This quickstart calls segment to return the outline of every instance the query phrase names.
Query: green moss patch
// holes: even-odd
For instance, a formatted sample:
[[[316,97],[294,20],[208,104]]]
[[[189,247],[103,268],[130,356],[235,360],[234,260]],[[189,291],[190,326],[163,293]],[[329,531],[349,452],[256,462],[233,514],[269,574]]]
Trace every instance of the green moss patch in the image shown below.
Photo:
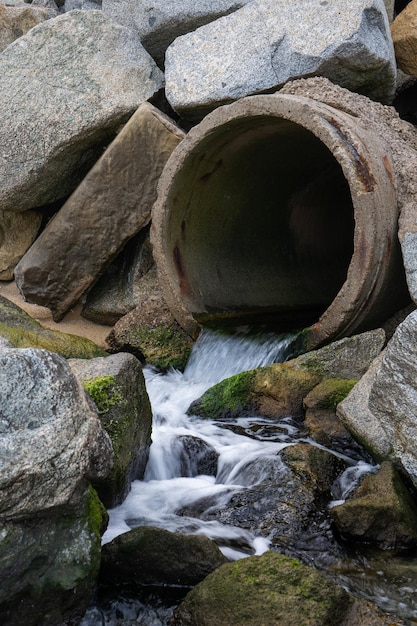
[[[19,307],[6,299],[0,296],[0,335],[4,337],[16,348],[26,348],[31,347],[44,349],[57,353],[66,358],[83,358],[87,359],[107,355],[107,352],[86,338],[43,328],[40,324]]]
[[[231,418],[250,409],[252,405],[251,398],[252,383],[255,375],[255,370],[240,373],[221,382],[208,389],[202,397],[193,403],[188,410],[188,414],[192,414],[212,419],[219,418]]]
[[[203,626],[228,626],[235,624],[250,626],[275,626],[279,624],[286,626],[334,626],[341,623],[344,614],[351,601],[346,592],[323,575],[293,559],[272,552],[268,552],[259,557],[251,557],[220,567],[189,593],[177,611],[177,615],[182,625]]]

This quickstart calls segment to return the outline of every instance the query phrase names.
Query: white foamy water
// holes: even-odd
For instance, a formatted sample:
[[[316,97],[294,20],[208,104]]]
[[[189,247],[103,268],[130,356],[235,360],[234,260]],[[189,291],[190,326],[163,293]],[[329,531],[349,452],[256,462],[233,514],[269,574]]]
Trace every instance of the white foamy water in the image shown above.
[[[254,469],[254,462],[261,457],[273,456],[289,443],[290,424],[283,424],[282,442],[268,443],[225,428],[211,420],[200,419],[186,414],[190,404],[214,384],[237,373],[285,359],[292,337],[264,336],[249,340],[245,333],[232,337],[206,332],[197,341],[185,372],[172,371],[162,375],[148,367],[144,369],[146,384],[153,411],[152,443],[144,481],[135,481],[124,503],[109,512],[110,518],[108,529],[103,537],[103,544],[138,525],[152,525],[175,531],[203,534],[215,540],[228,558],[240,558],[249,554],[260,554],[269,548],[268,540],[243,530],[211,521],[207,522],[177,512],[198,503],[219,504],[228,500],[234,492],[260,482],[264,476]],[[184,447],[180,444],[183,437],[189,442],[191,436],[218,456],[216,476],[203,474],[184,477]],[[239,548],[231,548],[230,544],[243,546],[243,550]],[[241,419],[241,424],[250,422],[250,418]]]

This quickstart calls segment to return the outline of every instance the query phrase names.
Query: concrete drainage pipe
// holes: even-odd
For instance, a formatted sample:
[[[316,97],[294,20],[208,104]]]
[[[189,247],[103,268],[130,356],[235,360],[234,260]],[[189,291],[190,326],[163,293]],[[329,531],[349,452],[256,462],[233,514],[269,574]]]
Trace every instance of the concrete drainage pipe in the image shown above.
[[[254,321],[271,324],[280,331],[305,328],[306,348],[311,349],[334,339],[374,326],[408,301],[397,237],[397,202],[391,159],[378,138],[358,125],[354,117],[328,105],[305,97],[277,93],[273,95],[251,96],[215,110],[193,129],[172,154],[161,176],[158,198],[153,210],[152,237],[155,257],[165,298],[177,321],[192,335],[197,335],[200,324],[241,324]]]

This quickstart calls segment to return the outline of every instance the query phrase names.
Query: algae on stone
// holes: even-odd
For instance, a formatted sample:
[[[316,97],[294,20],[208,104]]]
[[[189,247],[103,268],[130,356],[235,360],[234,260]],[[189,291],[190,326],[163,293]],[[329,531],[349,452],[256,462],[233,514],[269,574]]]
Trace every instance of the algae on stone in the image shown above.
[[[40,324],[19,307],[0,295],[0,335],[4,337],[16,348],[25,348],[30,347],[46,349],[51,352],[55,352],[66,358],[80,358],[87,359],[107,355],[106,351],[87,339],[79,336],[43,328]]]
[[[101,555],[101,535],[107,523],[108,516],[96,493],[90,486],[82,493],[82,505],[78,512],[62,514],[44,515],[25,519],[3,522],[0,540],[0,619],[2,624],[33,626],[40,624],[47,626],[54,626],[59,623],[79,623],[87,607],[91,601],[98,574]]]
[[[143,477],[151,442],[152,412],[140,363],[132,354],[118,353],[90,360],[69,359],[70,367],[80,381],[95,404],[101,422],[111,440],[115,457],[113,468],[106,478],[94,483],[100,497],[109,509],[121,503],[127,494],[132,480]]]
[[[357,489],[347,501],[332,508],[331,513],[338,529],[343,537],[350,541],[361,541],[377,545],[383,549],[411,548],[417,545],[417,506],[400,477],[394,465],[388,461],[384,461],[376,474],[368,474]]]
[[[280,623],[284,626],[333,626],[341,623],[351,600],[344,590],[319,572],[291,558],[269,551],[260,556],[254,556],[224,565],[211,574],[189,593],[176,611],[175,624],[179,626],[228,626],[235,624],[250,626],[276,626]]]

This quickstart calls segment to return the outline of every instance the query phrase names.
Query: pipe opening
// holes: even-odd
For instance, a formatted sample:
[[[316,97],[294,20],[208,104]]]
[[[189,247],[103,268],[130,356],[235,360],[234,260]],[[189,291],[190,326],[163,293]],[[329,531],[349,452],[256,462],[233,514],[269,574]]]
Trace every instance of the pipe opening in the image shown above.
[[[174,179],[167,198],[166,252],[170,255],[178,277],[179,288],[189,310],[199,323],[209,324],[258,322],[273,324],[283,330],[306,326],[315,322],[333,301],[345,281],[353,252],[354,230],[354,210],[349,186],[339,164],[329,149],[311,132],[297,123],[278,117],[258,115],[253,117],[235,119],[216,128],[190,151]]]

